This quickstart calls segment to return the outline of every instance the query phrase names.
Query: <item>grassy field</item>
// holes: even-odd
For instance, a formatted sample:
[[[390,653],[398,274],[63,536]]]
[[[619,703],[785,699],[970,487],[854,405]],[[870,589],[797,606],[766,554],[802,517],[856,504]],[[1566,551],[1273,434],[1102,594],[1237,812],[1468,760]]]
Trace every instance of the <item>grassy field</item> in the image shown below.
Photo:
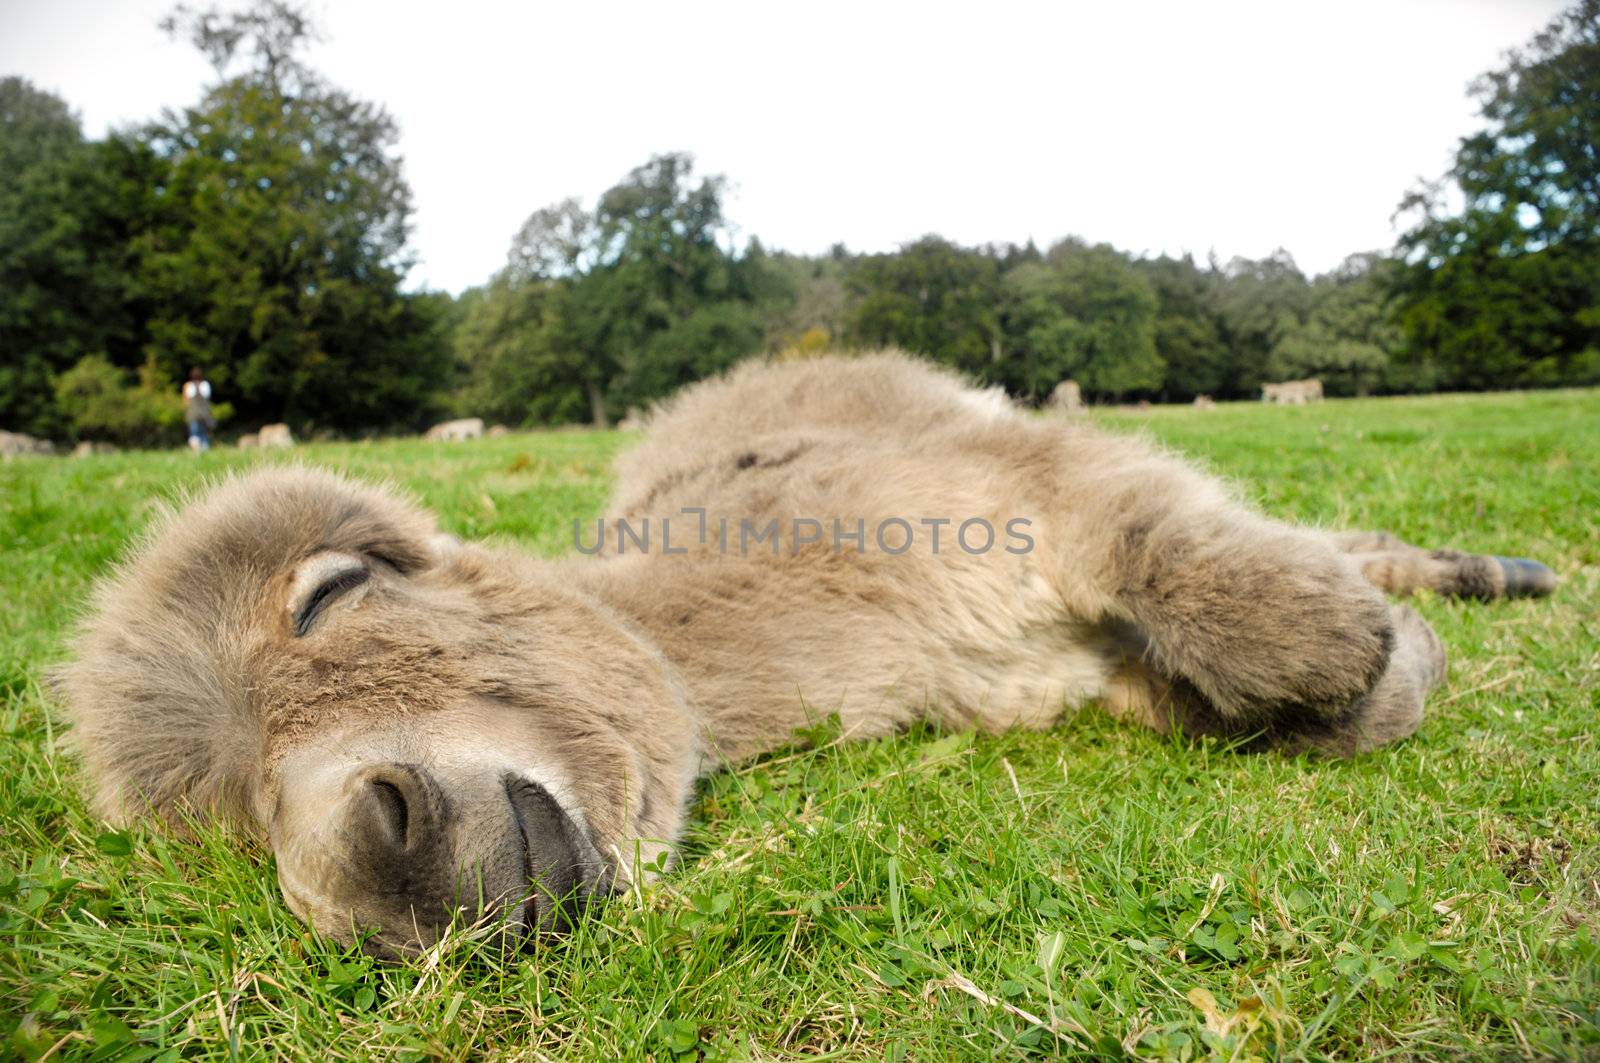
[[[25,459],[0,466],[0,727],[0,995],[5,1053],[50,1058],[185,1059],[279,1054],[302,1059],[937,1059],[1051,1054],[1151,1059],[1600,1057],[1600,392],[1341,401],[1298,410],[1242,405],[1103,418],[1113,431],[1144,431],[1238,481],[1271,514],[1322,524],[1387,529],[1413,541],[1542,558],[1565,579],[1553,600],[1494,604],[1420,601],[1451,653],[1451,675],[1414,740],[1348,762],[1236,754],[1116,726],[1088,708],[1049,733],[984,738],[918,733],[866,744],[830,744],[826,722],[797,748],[702,783],[680,868],[649,889],[610,904],[562,943],[510,960],[455,946],[410,965],[388,965],[311,939],[278,899],[270,853],[216,829],[186,841],[143,828],[112,834],[87,817],[43,681],[88,586],[147,520],[152,502],[213,473],[283,458],[251,452],[125,454],[87,460]],[[544,554],[566,547],[572,518],[598,514],[623,435],[563,431],[444,446],[411,441],[302,447],[293,458],[401,482],[438,510],[454,533],[511,537]]]

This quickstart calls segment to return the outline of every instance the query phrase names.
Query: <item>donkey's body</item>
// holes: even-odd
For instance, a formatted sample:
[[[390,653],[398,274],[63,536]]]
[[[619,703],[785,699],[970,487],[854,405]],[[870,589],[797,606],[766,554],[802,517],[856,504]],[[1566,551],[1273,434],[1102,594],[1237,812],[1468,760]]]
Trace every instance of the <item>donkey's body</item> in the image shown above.
[[[607,565],[582,565],[577,576],[649,631],[691,688],[713,750],[737,760],[782,741],[811,714],[838,711],[849,734],[878,736],[922,717],[953,727],[1048,727],[1069,707],[1095,700],[1140,722],[1353,752],[1409,733],[1420,719],[1422,695],[1443,676],[1443,650],[1414,612],[1386,604],[1381,592],[1430,588],[1490,597],[1505,591],[1503,566],[1488,557],[1427,554],[1387,536],[1325,533],[1269,521],[1238,503],[1222,483],[1136,439],[1109,436],[1086,425],[1028,417],[995,392],[979,392],[907,358],[883,357],[752,367],[684,395],[652,418],[644,442],[621,460],[611,514],[657,535],[648,552],[613,522],[605,526]],[[669,529],[681,556],[663,555],[662,530]],[[755,539],[776,520],[778,541]]]
[[[255,818],[272,837],[290,905],[334,934],[371,926],[394,948],[428,940],[455,907],[494,912],[532,886],[559,893],[627,876],[676,836],[695,775],[774,747],[816,716],[837,711],[848,736],[882,735],[924,718],[948,727],[1049,727],[1067,707],[1094,702],[1145,726],[1348,754],[1410,734],[1445,666],[1440,643],[1420,617],[1381,595],[1420,587],[1485,597],[1548,591],[1554,577],[1533,563],[1416,550],[1385,536],[1333,535],[1271,522],[1237,503],[1219,483],[1139,442],[1017,412],[1004,399],[897,355],[748,367],[687,392],[653,417],[643,444],[624,457],[597,558],[546,564],[433,537],[426,517],[368,488],[301,470],[262,473],[226,485],[157,534],[103,594],[66,679],[69,706],[106,812],[189,803]],[[545,926],[555,909],[529,902],[520,923]]]

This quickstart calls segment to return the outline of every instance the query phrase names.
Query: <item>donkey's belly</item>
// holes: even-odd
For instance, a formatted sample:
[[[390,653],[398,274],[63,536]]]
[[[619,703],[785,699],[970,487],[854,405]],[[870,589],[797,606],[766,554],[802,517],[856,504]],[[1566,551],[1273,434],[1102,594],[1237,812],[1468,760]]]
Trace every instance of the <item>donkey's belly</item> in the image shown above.
[[[990,732],[1017,727],[1036,729],[1052,726],[1064,712],[1103,695],[1112,666],[1093,632],[1074,624],[1062,623],[1030,631],[1013,642],[984,648],[984,652],[967,656],[960,674],[950,677],[946,702],[935,713],[946,726],[974,726]]]

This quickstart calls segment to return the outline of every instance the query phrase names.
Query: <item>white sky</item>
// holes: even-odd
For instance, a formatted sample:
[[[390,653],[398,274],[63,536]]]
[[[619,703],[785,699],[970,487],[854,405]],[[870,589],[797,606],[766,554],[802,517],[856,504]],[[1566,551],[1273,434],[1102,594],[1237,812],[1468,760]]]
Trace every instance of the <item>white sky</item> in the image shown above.
[[[704,173],[723,172],[734,182],[728,217],[772,248],[816,253],[841,240],[854,250],[886,250],[931,231],[963,243],[1083,236],[1130,251],[1262,256],[1283,245],[1308,272],[1327,271],[1350,252],[1390,246],[1392,211],[1415,179],[1444,170],[1458,138],[1477,127],[1465,84],[1533,34],[1563,6],[1560,0],[1198,0],[918,3],[526,3],[311,0],[327,41],[311,52],[312,63],[343,88],[385,104],[397,119],[415,204],[413,285],[460,291],[501,267],[512,234],[531,210],[571,194],[593,198],[656,151],[690,150]],[[0,0],[0,75],[20,74],[67,99],[92,135],[195,101],[211,70],[188,45],[168,41],[155,27],[170,0]]]

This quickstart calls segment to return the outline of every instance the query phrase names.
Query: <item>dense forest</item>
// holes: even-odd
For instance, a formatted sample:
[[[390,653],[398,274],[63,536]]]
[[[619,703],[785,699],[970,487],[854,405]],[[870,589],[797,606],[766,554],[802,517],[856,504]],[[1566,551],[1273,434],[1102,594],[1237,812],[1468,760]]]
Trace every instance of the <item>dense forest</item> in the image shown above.
[[[87,139],[68,103],[15,77],[0,79],[0,428],[49,437],[144,443],[178,439],[176,384],[192,365],[204,366],[220,397],[226,432],[284,420],[302,432],[362,433],[412,430],[452,413],[517,425],[611,421],[677,388],[758,353],[800,358],[825,350],[899,346],[1036,402],[1067,378],[1099,401],[1256,397],[1263,382],[1318,375],[1331,395],[1592,384],[1600,378],[1600,0],[1582,0],[1472,86],[1483,128],[1460,142],[1453,168],[1432,184],[1396,194],[1404,231],[1395,248],[1353,254],[1333,273],[1308,278],[1284,251],[1262,260],[1140,257],[1068,237],[1050,245],[964,247],[930,234],[891,253],[796,256],[733,240],[722,176],[697,174],[689,154],[655,156],[588,201],[576,197],[534,211],[512,239],[504,268],[459,296],[407,290],[410,195],[396,150],[397,126],[383,108],[332,85],[300,59],[315,30],[297,6],[266,0],[240,13],[178,8],[163,26],[204,52],[217,79],[193,106],[99,140]]]

